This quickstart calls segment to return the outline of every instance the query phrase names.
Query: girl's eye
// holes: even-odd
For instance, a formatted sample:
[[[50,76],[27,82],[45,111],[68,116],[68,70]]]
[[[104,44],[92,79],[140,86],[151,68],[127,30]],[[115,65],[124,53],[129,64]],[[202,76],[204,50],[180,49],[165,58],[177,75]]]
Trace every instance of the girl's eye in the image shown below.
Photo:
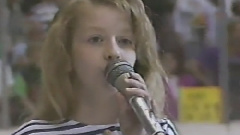
[[[120,39],[118,40],[118,44],[122,46],[132,46],[133,45],[133,41],[129,39],[125,38]]]
[[[101,36],[94,36],[92,37],[87,41],[93,44],[98,44],[103,42],[103,37]]]

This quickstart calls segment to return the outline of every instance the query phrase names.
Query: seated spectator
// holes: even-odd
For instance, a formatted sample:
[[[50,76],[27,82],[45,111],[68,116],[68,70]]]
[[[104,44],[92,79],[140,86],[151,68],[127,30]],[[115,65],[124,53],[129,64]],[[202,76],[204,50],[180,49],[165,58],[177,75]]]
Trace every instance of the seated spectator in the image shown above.
[[[202,85],[209,86],[214,86],[218,85],[218,79],[219,69],[218,65],[219,59],[219,50],[218,46],[212,46],[210,47],[205,47],[200,54],[200,56],[198,56],[197,60],[190,60],[187,65],[187,66],[189,69],[194,75],[197,78],[202,82]],[[240,21],[238,20],[234,20],[228,24],[228,52],[230,60],[233,58],[240,58],[240,45],[239,47],[240,40],[239,42],[240,36]]]
[[[232,4],[231,9],[234,15],[239,17],[240,15],[240,1],[234,1]]]
[[[14,83],[12,72],[12,70],[10,66],[8,65],[9,64],[3,63],[6,64],[5,66],[3,65],[1,58],[0,60],[0,115],[1,115],[3,108],[1,107],[5,106],[1,103],[4,103],[1,101],[6,100],[4,101],[8,100],[8,98],[12,92],[12,88]],[[4,75],[2,71],[3,66],[4,66],[5,74],[4,72]],[[5,85],[2,83],[4,82],[3,79],[5,80]]]
[[[169,79],[168,82],[168,87],[167,92],[168,98],[168,102],[167,106],[168,106],[167,110],[168,115],[173,119],[177,120],[178,118],[178,103],[179,97],[180,87],[185,86],[195,86],[199,85],[198,81],[189,73],[185,70],[185,58],[183,49],[180,46],[176,47],[176,46],[173,48],[166,48],[161,56],[161,60],[164,68],[167,73]]]
[[[24,104],[27,110],[31,112],[31,111],[35,110],[34,105],[36,102],[37,98],[37,94],[41,87],[41,81],[40,83],[41,77],[40,73],[41,75],[39,64],[39,55],[41,46],[39,45],[32,45],[31,47],[30,45],[27,51],[28,63],[23,69],[21,72],[21,74],[17,74],[16,76],[16,80],[18,80],[18,83],[15,85],[19,85],[18,86],[15,91],[18,96],[20,97]]]

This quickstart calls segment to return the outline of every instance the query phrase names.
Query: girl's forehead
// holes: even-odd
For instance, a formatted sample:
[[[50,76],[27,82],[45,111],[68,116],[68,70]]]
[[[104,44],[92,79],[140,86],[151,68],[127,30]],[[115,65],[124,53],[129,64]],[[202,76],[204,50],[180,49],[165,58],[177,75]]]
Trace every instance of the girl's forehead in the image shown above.
[[[87,13],[91,13],[91,11],[106,11],[103,9],[107,9],[109,13],[110,12],[116,12],[116,11],[123,14],[130,15],[130,13],[127,9],[123,9],[119,7],[118,7],[115,5],[98,4],[95,4],[87,3],[83,5],[79,5],[80,12],[87,14]]]
[[[88,7],[84,8],[86,9],[80,9],[82,10],[82,14],[78,14],[77,16],[78,16],[80,23],[84,23],[84,25],[95,25],[97,24],[106,25],[110,23],[115,23],[115,27],[128,24],[127,25],[131,24],[131,16],[130,16],[125,12],[119,9],[111,7],[99,6],[94,8]],[[88,9],[90,8],[91,10]]]

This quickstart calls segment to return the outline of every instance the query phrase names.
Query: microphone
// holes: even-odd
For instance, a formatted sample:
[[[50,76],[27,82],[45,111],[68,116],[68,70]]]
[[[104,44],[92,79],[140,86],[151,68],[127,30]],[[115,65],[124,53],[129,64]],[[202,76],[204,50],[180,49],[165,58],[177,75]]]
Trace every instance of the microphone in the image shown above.
[[[154,113],[147,103],[143,97],[134,96],[127,99],[129,102],[134,111],[137,116],[137,117],[143,126],[148,135],[164,135],[163,133],[164,131],[158,121]],[[124,88],[127,88],[126,84],[124,81],[125,78],[130,77],[126,75],[128,74],[135,71],[134,70],[132,66],[127,62],[123,60],[118,59],[116,60],[110,61],[105,70],[105,74],[108,82],[120,92],[120,93],[126,89]]]

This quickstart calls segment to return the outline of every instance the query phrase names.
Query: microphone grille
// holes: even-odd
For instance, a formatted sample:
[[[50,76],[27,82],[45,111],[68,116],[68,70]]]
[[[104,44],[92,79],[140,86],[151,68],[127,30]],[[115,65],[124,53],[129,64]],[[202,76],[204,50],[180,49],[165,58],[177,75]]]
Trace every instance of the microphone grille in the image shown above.
[[[109,62],[109,63],[106,68],[105,70],[105,74],[108,82],[112,85],[114,86],[114,84],[117,78],[123,74],[127,73],[134,72],[134,70],[132,66],[127,62],[123,60],[118,60],[120,59],[116,60]]]

